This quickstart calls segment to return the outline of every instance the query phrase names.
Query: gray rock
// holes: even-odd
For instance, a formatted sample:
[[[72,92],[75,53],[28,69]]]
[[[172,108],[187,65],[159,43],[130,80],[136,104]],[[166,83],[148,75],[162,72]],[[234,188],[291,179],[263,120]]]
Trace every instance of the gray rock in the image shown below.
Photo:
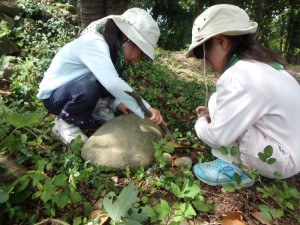
[[[20,8],[18,6],[18,1],[14,0],[1,0],[0,3],[0,12],[3,12],[10,16],[13,16],[17,14],[20,10]]]
[[[133,169],[139,166],[144,166],[144,168],[149,168],[154,157],[154,151],[153,142],[155,142],[162,138],[162,134],[159,126],[146,119],[143,120],[134,114],[117,116],[116,118],[102,125],[88,140],[83,147],[81,153],[82,157],[86,160],[89,160],[91,164],[111,167],[119,170],[123,170],[128,166]]]
[[[168,153],[163,153],[162,156],[165,160],[166,164],[167,168],[168,167],[172,166],[172,160],[173,162],[172,155]]]
[[[192,166],[192,160],[188,157],[184,157],[186,156],[182,157],[181,157],[174,160],[174,165],[181,168],[185,168],[190,169]]]
[[[15,180],[17,178],[27,173],[27,171],[28,171],[26,167],[20,164],[17,164],[16,160],[13,158],[9,156],[0,156],[0,164],[5,170],[4,172],[0,173],[0,180],[4,182],[11,182]]]

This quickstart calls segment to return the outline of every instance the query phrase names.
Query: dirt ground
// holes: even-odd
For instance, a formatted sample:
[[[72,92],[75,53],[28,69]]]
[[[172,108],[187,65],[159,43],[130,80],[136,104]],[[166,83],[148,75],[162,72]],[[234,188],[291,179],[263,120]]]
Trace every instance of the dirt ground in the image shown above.
[[[212,212],[198,215],[196,221],[189,221],[189,224],[199,224],[203,225],[214,224],[221,224],[222,219],[233,212],[240,211],[244,223],[229,223],[225,225],[240,225],[244,224],[251,225],[295,225],[300,224],[289,212],[285,212],[285,214],[282,218],[271,221],[273,222],[264,221],[259,214],[259,205],[264,204],[279,208],[279,206],[274,204],[274,202],[264,198],[262,196],[256,189],[260,184],[256,184],[250,188],[245,188],[241,190],[238,190],[232,193],[226,192],[220,187],[212,187],[202,183],[201,189],[204,196],[207,201],[214,204],[215,208]],[[193,59],[188,59],[185,57],[183,52],[171,52],[169,57],[176,61],[176,64],[181,65],[180,70],[187,70],[185,73],[189,70],[194,73],[203,73],[203,63]],[[300,84],[300,65],[287,65],[286,70],[293,75]],[[300,191],[300,174],[286,180],[290,187],[293,187]],[[264,184],[271,187],[274,181],[269,179],[263,179]],[[297,213],[300,218],[300,205],[293,211]]]

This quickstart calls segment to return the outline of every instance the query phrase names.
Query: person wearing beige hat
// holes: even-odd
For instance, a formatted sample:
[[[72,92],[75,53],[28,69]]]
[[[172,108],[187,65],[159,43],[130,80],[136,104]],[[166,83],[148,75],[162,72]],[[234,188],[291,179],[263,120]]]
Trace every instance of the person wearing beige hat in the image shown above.
[[[121,15],[111,15],[91,23],[82,33],[79,37],[62,47],[54,57],[39,86],[39,90],[37,97],[42,100],[45,108],[51,113],[57,116],[52,131],[52,133],[60,138],[64,143],[68,143],[80,134],[83,143],[89,138],[84,134],[80,128],[89,126],[94,119],[104,122],[113,118],[114,116],[110,109],[114,111],[118,110],[127,115],[130,111],[144,119],[144,113],[135,100],[124,91],[134,91],[120,76],[125,65],[136,62],[143,58],[154,59],[154,50],[160,35],[160,31],[156,21],[151,16],[148,12],[140,8],[130,8]],[[149,119],[153,122],[158,124],[163,121],[160,111],[152,107],[143,99],[145,105],[149,109],[153,116]]]
[[[212,147],[212,154],[217,158],[210,162],[198,163],[193,166],[193,171],[197,178],[210,185],[222,185],[226,183],[238,183],[245,187],[252,186],[255,181],[236,166],[236,164],[242,164],[257,171],[263,176],[270,178],[288,178],[300,172],[300,141],[299,137],[300,131],[300,87],[296,80],[283,68],[281,58],[275,53],[259,44],[255,37],[258,24],[250,20],[248,14],[242,9],[236,6],[227,4],[221,4],[210,7],[197,17],[194,23],[192,33],[192,42],[186,54],[187,57],[194,57],[205,60],[205,63],[220,75],[216,84],[216,92],[211,95],[208,102],[208,110],[205,105],[197,107],[196,111],[198,118],[195,125],[195,130],[199,138],[208,145]],[[224,154],[225,148],[238,150],[236,154]],[[240,178],[236,179],[236,173]]]

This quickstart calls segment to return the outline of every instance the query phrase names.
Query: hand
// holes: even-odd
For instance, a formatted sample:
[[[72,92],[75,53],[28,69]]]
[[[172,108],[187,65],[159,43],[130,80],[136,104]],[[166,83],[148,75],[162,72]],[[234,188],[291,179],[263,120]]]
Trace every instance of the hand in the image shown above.
[[[198,118],[203,117],[205,117],[209,123],[210,121],[210,117],[209,112],[207,108],[203,106],[198,106],[196,109],[196,113]]]
[[[161,113],[160,115],[160,111],[154,108],[148,108],[149,112],[150,111],[152,115],[153,116],[149,118],[152,122],[158,124],[158,126],[161,122],[162,123],[166,124],[163,119]]]
[[[126,115],[130,113],[130,110],[122,103],[121,103],[117,105],[117,110],[121,112]]]

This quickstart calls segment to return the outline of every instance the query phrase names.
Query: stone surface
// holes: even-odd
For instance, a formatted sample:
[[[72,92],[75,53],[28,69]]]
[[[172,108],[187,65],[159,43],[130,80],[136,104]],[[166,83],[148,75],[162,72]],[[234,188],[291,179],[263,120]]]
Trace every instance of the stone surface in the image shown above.
[[[0,180],[4,182],[11,182],[17,178],[27,173],[27,168],[22,165],[16,163],[16,161],[14,158],[7,156],[1,156],[0,159],[0,166],[5,169],[5,171],[0,173]]]
[[[14,0],[1,0],[0,3],[0,12],[3,12],[10,16],[13,16],[17,14],[20,10],[20,8],[18,6],[18,1]]]
[[[186,156],[182,157],[181,157],[174,160],[174,165],[181,168],[185,168],[190,169],[192,166],[192,160],[188,157],[184,157]]]
[[[167,168],[168,167],[172,166],[172,160],[173,162],[172,155],[168,153],[163,153],[162,156],[165,160],[166,164]]]
[[[134,114],[117,116],[116,118],[102,125],[89,139],[82,148],[81,155],[85,160],[89,160],[92,165],[101,165],[111,167],[119,170],[123,170],[128,166],[133,169],[139,166],[149,167],[154,157],[154,151],[153,142],[158,141],[162,136],[160,128],[147,119],[142,120]]]

